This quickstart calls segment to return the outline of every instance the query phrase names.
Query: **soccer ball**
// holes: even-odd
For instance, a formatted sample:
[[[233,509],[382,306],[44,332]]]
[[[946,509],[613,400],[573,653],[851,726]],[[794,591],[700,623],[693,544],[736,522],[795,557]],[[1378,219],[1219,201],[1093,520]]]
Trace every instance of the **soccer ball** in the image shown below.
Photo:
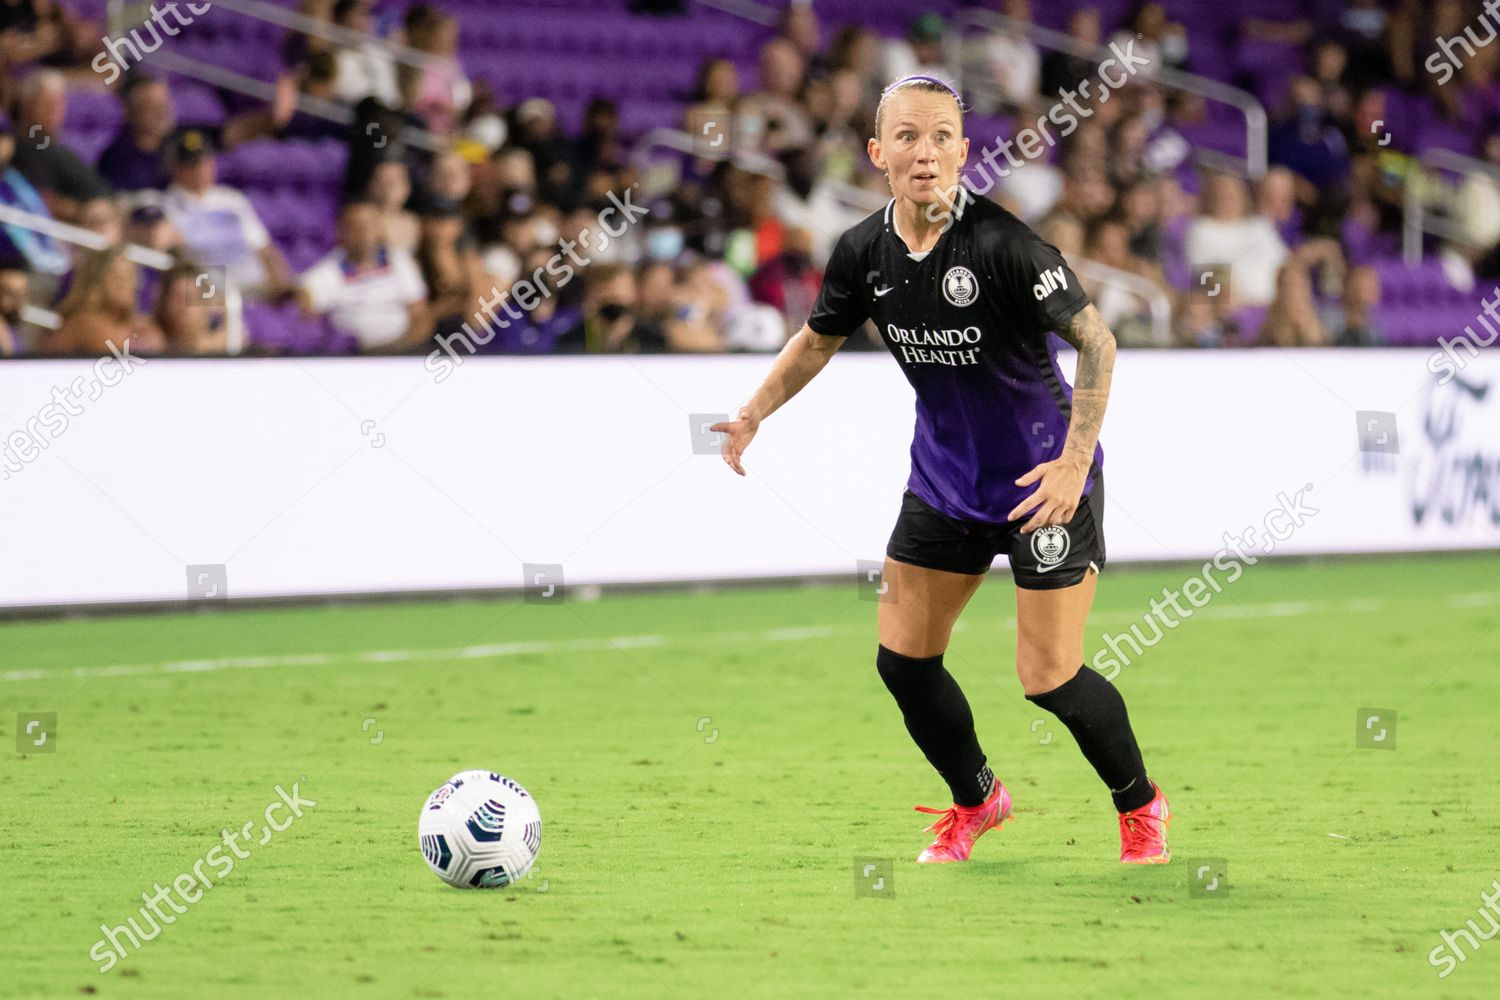
[[[438,787],[429,797],[419,817],[419,841],[425,861],[442,880],[457,888],[500,888],[524,878],[533,865],[540,848],[541,820],[538,808],[529,793],[516,781],[487,770],[462,771]]]

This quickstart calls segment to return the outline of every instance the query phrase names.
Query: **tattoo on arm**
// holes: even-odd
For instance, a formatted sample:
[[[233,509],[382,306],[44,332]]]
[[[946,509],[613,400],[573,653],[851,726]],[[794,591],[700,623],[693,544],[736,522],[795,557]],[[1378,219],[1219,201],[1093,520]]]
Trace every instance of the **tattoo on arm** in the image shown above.
[[[1058,334],[1079,352],[1073,386],[1073,402],[1070,424],[1063,454],[1086,465],[1091,464],[1106,410],[1116,352],[1115,338],[1092,303],[1078,312]]]

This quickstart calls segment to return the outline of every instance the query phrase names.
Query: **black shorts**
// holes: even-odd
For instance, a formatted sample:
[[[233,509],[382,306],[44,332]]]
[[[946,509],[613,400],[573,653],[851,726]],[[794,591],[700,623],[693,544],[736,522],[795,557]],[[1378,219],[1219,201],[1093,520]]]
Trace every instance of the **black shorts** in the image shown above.
[[[1070,522],[1064,526],[1048,526],[1024,535],[1019,530],[1025,518],[1004,525],[956,519],[939,512],[908,490],[903,495],[901,511],[887,547],[887,556],[893,560],[926,568],[971,575],[988,573],[997,554],[1008,556],[1016,587],[1033,590],[1061,589],[1081,583],[1089,569],[1101,570],[1105,562],[1102,475],[1096,475],[1093,489],[1083,499]]]

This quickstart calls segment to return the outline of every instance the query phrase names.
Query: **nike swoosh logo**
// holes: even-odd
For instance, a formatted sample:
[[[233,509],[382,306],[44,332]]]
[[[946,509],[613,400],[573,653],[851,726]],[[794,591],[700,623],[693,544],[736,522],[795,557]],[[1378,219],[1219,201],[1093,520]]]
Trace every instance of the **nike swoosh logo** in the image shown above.
[[[1044,573],[1056,568],[1062,564],[1061,560],[1060,562],[1049,565],[1038,564],[1037,571],[1039,573]]]
[[[875,297],[881,297],[893,290],[893,286],[887,286],[883,288],[878,288],[874,290]]]

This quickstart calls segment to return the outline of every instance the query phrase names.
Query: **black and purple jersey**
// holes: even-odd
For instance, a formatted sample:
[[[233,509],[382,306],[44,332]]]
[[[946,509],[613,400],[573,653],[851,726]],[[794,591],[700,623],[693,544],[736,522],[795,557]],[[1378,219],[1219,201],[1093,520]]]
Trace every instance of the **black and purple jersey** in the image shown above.
[[[926,254],[912,254],[897,232],[892,203],[842,234],[831,257],[808,326],[819,335],[848,336],[870,318],[916,392],[916,419],[909,488],[926,503],[951,517],[999,524],[1037,486],[1017,487],[1014,481],[1039,464],[1060,457],[1069,425],[1072,391],[1061,374],[1048,332],[1064,327],[1090,300],[1059,252],[1004,208],[961,188],[952,225]],[[1102,466],[1102,449],[1097,447],[1083,493],[1088,495]]]

